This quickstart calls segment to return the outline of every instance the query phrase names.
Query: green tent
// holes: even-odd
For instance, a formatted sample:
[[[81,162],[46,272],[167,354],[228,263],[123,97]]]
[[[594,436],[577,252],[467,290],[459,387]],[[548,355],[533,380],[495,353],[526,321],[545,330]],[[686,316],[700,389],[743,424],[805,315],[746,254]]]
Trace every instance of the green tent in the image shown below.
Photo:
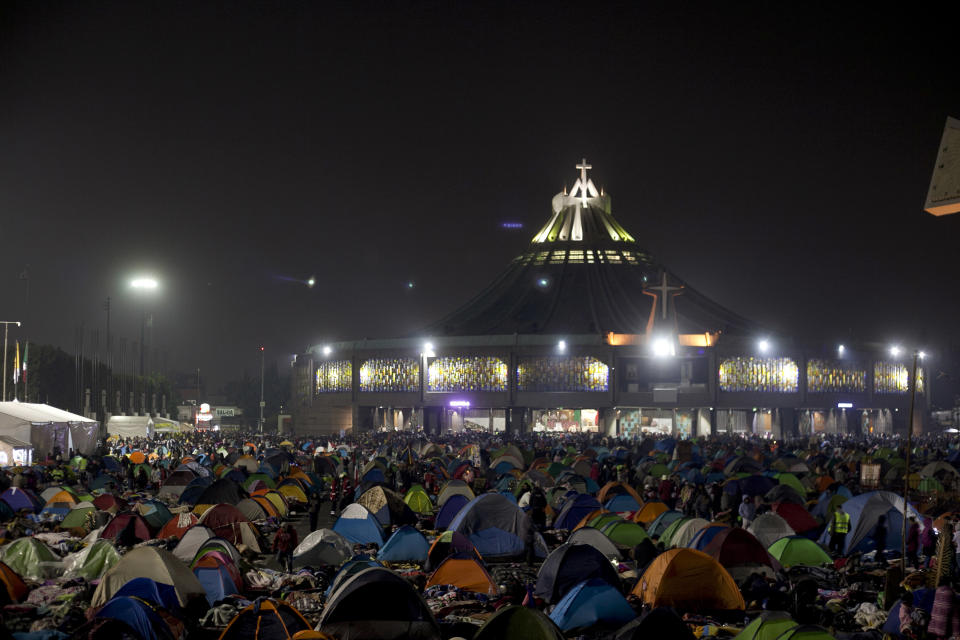
[[[265,473],[253,473],[241,483],[244,489],[248,490],[253,483],[259,480],[263,482],[269,489],[276,489],[276,484],[275,480]]]
[[[831,557],[814,541],[801,536],[788,536],[775,541],[768,549],[769,553],[775,558],[786,568],[794,566],[804,566],[815,567],[832,563]]]
[[[797,491],[801,497],[805,497],[807,494],[807,489],[793,473],[778,473],[775,477],[779,483],[789,486]]]
[[[22,577],[37,580],[45,579],[48,575],[53,573],[52,569],[56,568],[59,574],[60,560],[45,544],[32,537],[25,537],[16,540],[3,548],[0,554],[0,560],[6,564]]]
[[[102,539],[96,541],[88,547],[64,559],[64,563],[67,573],[72,577],[82,577],[89,581],[101,578],[107,571],[119,562],[120,556],[113,545],[109,540]]]
[[[659,538],[659,542],[663,543],[665,548],[670,548],[672,537],[682,524],[691,519],[688,517],[682,517],[673,521],[662,533]]]
[[[433,504],[424,488],[418,484],[414,484],[407,492],[404,498],[404,502],[416,513],[421,514],[430,514],[433,510]]]
[[[648,475],[653,476],[659,478],[670,473],[669,469],[666,465],[661,463],[658,463],[651,466],[647,471]]]
[[[74,506],[71,510],[60,523],[60,529],[65,530],[84,527],[86,523],[86,519],[88,514],[96,511],[96,507],[91,502],[81,502]]]
[[[618,545],[632,548],[639,544],[645,539],[650,537],[641,525],[631,522],[620,520],[619,522],[615,521],[607,523],[601,530],[611,541]]]
[[[835,640],[833,636],[823,627],[816,625],[798,625],[798,626],[788,629],[777,638],[777,640]]]
[[[539,610],[517,605],[503,607],[487,620],[473,636],[473,640],[564,640],[564,634],[548,616]]]
[[[601,529],[605,526],[610,523],[619,521],[624,522],[624,521],[617,513],[606,513],[593,517],[586,525],[597,529]]]
[[[765,611],[751,621],[739,634],[735,636],[733,640],[774,640],[787,631],[799,625],[792,619],[788,613],[780,611]]]

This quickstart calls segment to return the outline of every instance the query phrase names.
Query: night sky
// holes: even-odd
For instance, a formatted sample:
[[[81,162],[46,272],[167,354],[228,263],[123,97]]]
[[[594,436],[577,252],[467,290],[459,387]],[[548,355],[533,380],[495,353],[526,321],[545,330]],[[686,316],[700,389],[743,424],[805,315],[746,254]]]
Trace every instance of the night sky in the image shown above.
[[[657,258],[701,292],[780,334],[834,341],[922,341],[944,356],[957,337],[960,216],[933,218],[922,210],[945,118],[960,115],[956,32],[960,10],[906,7],[878,13],[851,6],[774,3],[605,3],[123,2],[4,2],[0,19],[0,298],[5,319],[29,322],[18,335],[73,350],[76,327],[105,328],[104,298],[113,298],[113,330],[130,340],[138,339],[141,303],[126,286],[130,276],[150,272],[163,282],[152,308],[155,338],[175,370],[208,372],[212,385],[258,369],[260,343],[280,362],[318,341],[411,335],[460,305],[497,275],[548,218],[551,196],[576,179],[575,164],[585,155],[595,168],[590,176],[612,196],[614,216]],[[524,230],[504,230],[503,221],[524,222]],[[21,272],[29,275],[29,309]]]

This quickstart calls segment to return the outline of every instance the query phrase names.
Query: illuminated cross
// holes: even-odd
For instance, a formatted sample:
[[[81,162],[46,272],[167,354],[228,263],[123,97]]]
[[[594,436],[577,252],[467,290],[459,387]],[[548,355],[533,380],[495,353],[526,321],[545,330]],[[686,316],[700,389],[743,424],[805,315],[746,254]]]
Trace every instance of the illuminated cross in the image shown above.
[[[581,186],[581,199],[584,206],[586,206],[588,180],[587,173],[588,170],[592,169],[592,165],[588,164],[586,158],[583,158],[582,162],[575,167],[580,170],[580,177],[579,182]]]
[[[683,286],[669,286],[666,271],[662,272],[661,282],[659,286],[651,286],[646,289],[660,293],[659,297],[662,301],[661,308],[662,319],[667,320],[668,294],[673,291],[679,291],[683,289]]]

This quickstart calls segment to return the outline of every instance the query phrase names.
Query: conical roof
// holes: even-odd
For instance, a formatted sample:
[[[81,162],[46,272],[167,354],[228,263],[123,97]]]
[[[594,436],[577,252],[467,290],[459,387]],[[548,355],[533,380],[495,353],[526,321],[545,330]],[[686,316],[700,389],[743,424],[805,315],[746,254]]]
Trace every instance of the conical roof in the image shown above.
[[[586,173],[592,167],[584,161],[576,167],[581,173],[570,192],[563,191],[553,198],[551,216],[533,238],[526,250],[512,261],[508,268],[477,296],[429,329],[433,335],[563,334],[643,333],[661,329],[682,334],[724,333],[741,334],[751,332],[752,323],[698,293],[653,258],[613,216],[610,197],[596,188]]]

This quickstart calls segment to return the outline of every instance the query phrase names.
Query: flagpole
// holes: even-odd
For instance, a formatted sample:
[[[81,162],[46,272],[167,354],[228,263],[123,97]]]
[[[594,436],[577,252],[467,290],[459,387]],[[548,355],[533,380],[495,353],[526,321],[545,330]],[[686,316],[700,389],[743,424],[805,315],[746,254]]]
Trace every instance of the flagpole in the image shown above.
[[[4,343],[3,366],[2,401],[6,402],[7,398],[6,393],[7,363],[8,330],[10,324],[16,324],[18,327],[22,324],[18,321],[0,321],[0,324],[4,324]]]

